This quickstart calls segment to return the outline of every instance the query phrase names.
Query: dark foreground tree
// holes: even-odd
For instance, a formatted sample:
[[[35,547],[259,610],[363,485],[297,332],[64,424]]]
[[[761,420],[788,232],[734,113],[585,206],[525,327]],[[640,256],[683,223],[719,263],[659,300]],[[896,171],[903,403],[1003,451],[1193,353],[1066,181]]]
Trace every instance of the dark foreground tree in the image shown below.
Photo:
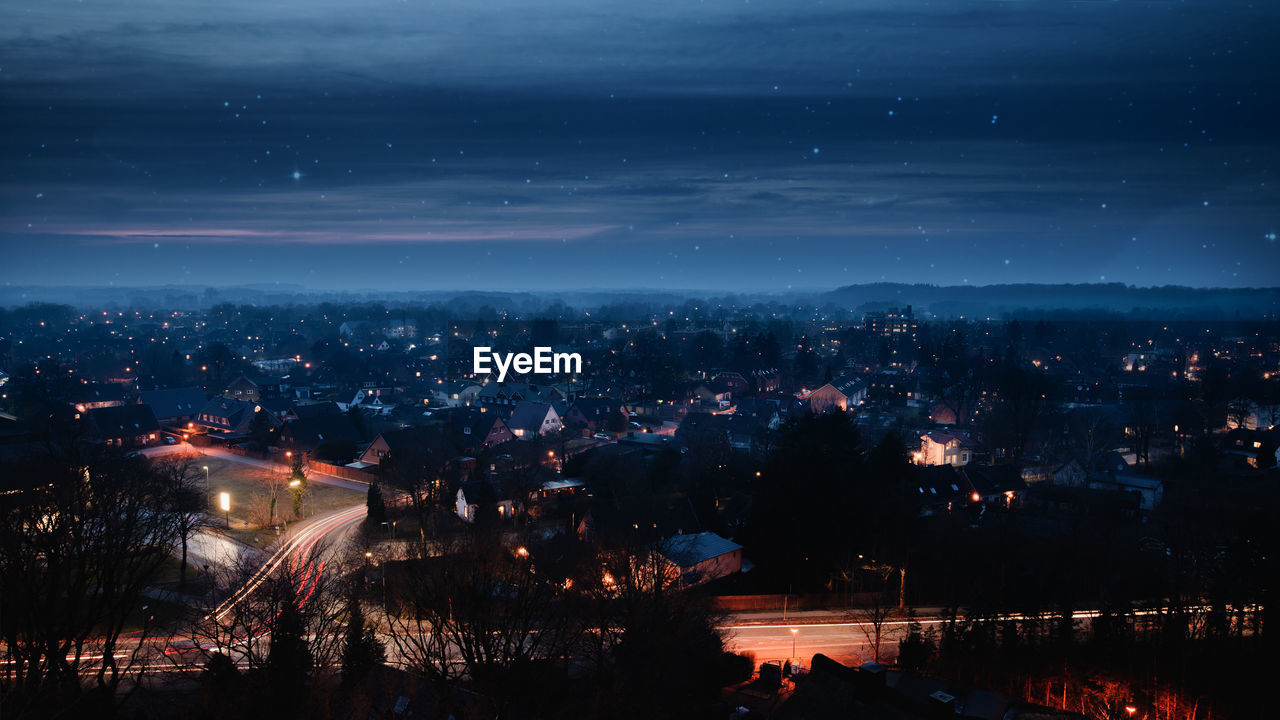
[[[190,540],[209,524],[209,517],[205,513],[207,502],[204,478],[196,472],[194,455],[169,455],[152,464],[161,482],[166,499],[166,507],[176,521],[181,545],[179,584],[185,587],[188,567],[188,548]]]
[[[348,600],[347,613],[347,623],[342,658],[342,684],[351,688],[366,679],[372,670],[385,662],[385,650],[382,643],[378,640],[375,627],[367,622],[357,593],[352,592]]]
[[[66,447],[28,458],[22,466],[1,471],[23,482],[3,497],[0,519],[0,632],[4,642],[5,673],[1,678],[0,714],[7,718],[52,716],[58,714],[107,715],[118,701],[123,682],[137,670],[142,648],[151,629],[142,593],[180,542],[181,530],[177,513],[158,511],[169,506],[169,487],[143,458],[127,457],[117,449],[70,443]],[[121,640],[127,629],[131,636],[128,643]]]

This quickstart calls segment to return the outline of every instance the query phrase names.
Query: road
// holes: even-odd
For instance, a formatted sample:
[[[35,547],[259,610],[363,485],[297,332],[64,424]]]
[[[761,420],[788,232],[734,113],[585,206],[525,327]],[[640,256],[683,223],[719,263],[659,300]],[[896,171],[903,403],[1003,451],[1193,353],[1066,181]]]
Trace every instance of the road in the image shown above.
[[[726,647],[732,651],[754,653],[758,662],[796,658],[807,660],[819,652],[843,663],[859,663],[873,659],[871,636],[874,632],[872,623],[858,620],[856,614],[852,620],[843,619],[838,612],[807,611],[793,614],[787,623],[780,622],[776,613],[744,613],[731,615],[727,624],[720,626],[726,635]],[[896,658],[898,641],[904,637],[910,621],[903,619],[903,613],[896,613],[881,623],[881,660],[886,662]],[[936,608],[916,608],[916,622],[925,630],[943,625],[947,621]],[[1093,610],[1083,610],[1072,613],[1077,628],[1084,630],[1084,623],[1099,614]],[[1133,617],[1160,616],[1163,610],[1140,610],[1129,613]],[[1011,614],[1008,619],[1014,621],[1025,619],[1021,614]],[[1258,606],[1250,606],[1248,612],[1258,612]],[[1210,608],[1190,608],[1202,612]]]
[[[874,633],[871,623],[838,621],[830,622],[809,622],[785,624],[759,624],[760,615],[741,614],[731,617],[731,623],[720,627],[726,634],[726,648],[735,652],[755,654],[757,662],[801,658],[806,663],[814,654],[821,653],[843,663],[859,663],[873,658],[872,644],[867,636]],[[885,661],[897,655],[897,642],[906,634],[907,620],[886,620],[882,625],[881,660]],[[925,627],[944,622],[936,618],[917,619]]]
[[[237,454],[221,448],[211,447],[196,447],[184,442],[173,445],[163,445],[139,450],[138,454],[151,458],[178,453],[197,453],[270,470],[280,470],[281,464]],[[368,491],[369,483],[350,480],[308,469],[307,481],[363,492]]]
[[[340,551],[341,541],[365,517],[367,510],[366,505],[356,505],[348,508],[319,515],[300,525],[295,526],[275,551],[238,591],[234,593],[212,613],[215,619],[220,620],[288,562],[288,571],[299,579],[299,589],[303,592],[309,587],[314,587],[319,574],[323,572],[324,566]]]

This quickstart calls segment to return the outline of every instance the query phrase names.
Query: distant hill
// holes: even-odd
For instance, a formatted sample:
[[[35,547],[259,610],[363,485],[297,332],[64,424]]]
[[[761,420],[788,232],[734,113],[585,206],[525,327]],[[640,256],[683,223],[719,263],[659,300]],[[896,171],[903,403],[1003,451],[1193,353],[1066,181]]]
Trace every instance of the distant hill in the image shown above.
[[[832,303],[847,307],[871,310],[912,305],[918,313],[925,312],[944,317],[1000,317],[1008,315],[1036,315],[1090,312],[1144,316],[1167,315],[1172,318],[1197,319],[1274,316],[1280,312],[1280,288],[1194,288],[1182,286],[1136,287],[1117,283],[1101,284],[1012,284],[980,286],[944,286],[917,284],[877,283],[843,287],[817,296],[820,304]]]
[[[942,317],[1058,317],[1098,314],[1202,320],[1280,316],[1280,287],[1235,289],[1171,286],[1143,288],[1118,284],[1014,284],[979,286],[942,286],[922,284],[884,283],[853,285],[826,291],[724,293],[694,290],[647,290],[643,288],[570,288],[554,291],[447,291],[426,289],[415,291],[341,290],[319,291],[284,283],[237,286],[81,287],[0,286],[0,306],[15,306],[33,302],[54,302],[95,309],[118,307],[165,309],[206,308],[220,301],[261,305],[322,302],[345,303],[448,303],[461,312],[485,306],[522,312],[536,312],[558,302],[579,308],[621,307],[642,315],[647,310],[697,300],[742,306],[760,302],[805,305],[836,305],[847,309],[867,311],[912,305],[919,315],[931,314]]]

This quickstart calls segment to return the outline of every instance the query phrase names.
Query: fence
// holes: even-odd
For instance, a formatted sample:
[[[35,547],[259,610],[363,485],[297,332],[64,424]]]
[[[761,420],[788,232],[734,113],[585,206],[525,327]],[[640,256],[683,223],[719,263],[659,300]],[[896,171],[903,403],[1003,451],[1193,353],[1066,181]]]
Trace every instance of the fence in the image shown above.
[[[312,460],[307,465],[309,471],[333,476],[361,483],[370,484],[375,478],[371,473],[361,470],[349,467]]]
[[[333,476],[352,481],[369,484],[375,479],[371,473],[361,470],[311,459],[307,462],[306,467],[309,472]],[[242,445],[230,445],[225,448],[228,452],[242,456],[279,464],[286,465],[291,462],[291,458],[280,452],[274,453],[267,453],[251,450]]]

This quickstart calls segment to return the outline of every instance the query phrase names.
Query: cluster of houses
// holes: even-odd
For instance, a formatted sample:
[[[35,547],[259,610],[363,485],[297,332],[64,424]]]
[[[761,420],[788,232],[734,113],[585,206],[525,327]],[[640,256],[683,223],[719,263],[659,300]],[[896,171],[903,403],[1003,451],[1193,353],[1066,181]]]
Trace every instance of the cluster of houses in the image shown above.
[[[640,375],[595,373],[540,383],[470,377],[436,358],[442,336],[424,335],[407,320],[385,329],[360,380],[294,359],[258,361],[211,395],[198,385],[137,391],[122,383],[85,383],[66,409],[100,442],[130,447],[176,442],[235,445],[270,436],[272,445],[374,477],[389,459],[423,451],[464,479],[452,500],[458,518],[471,523],[490,505],[503,517],[552,513],[569,506],[565,523],[581,537],[600,541],[648,524],[650,532],[688,547],[674,553],[708,567],[740,566],[740,549],[715,554],[732,543],[711,530],[731,535],[744,516],[739,498],[725,501],[717,528],[703,527],[680,502],[635,515],[597,496],[581,480],[561,474],[566,463],[583,453],[617,454],[638,467],[667,447],[682,452],[709,446],[759,459],[788,418],[806,413],[853,412],[869,434],[897,433],[918,469],[915,490],[924,513],[1002,506],[1076,507],[1104,501],[1140,518],[1160,506],[1163,483],[1141,472],[1118,407],[1136,387],[1159,393],[1170,383],[1204,371],[1199,355],[1153,348],[1126,353],[1110,374],[1070,368],[1064,358],[1033,350],[1026,355],[1054,386],[1053,434],[1087,414],[1111,414],[1113,431],[1088,452],[1063,446],[1015,465],[979,421],[990,409],[981,393],[962,399],[940,397],[937,369],[901,360],[909,353],[879,362],[850,361],[820,386],[796,388],[780,369],[698,371],[678,391],[657,396]],[[1280,405],[1241,399],[1217,438],[1224,453],[1253,468],[1275,467],[1280,459]],[[921,327],[910,307],[865,315],[861,330],[887,348],[910,349],[918,343]],[[344,323],[341,337],[353,338],[363,329]],[[613,339],[626,338],[632,330],[622,326]]]

